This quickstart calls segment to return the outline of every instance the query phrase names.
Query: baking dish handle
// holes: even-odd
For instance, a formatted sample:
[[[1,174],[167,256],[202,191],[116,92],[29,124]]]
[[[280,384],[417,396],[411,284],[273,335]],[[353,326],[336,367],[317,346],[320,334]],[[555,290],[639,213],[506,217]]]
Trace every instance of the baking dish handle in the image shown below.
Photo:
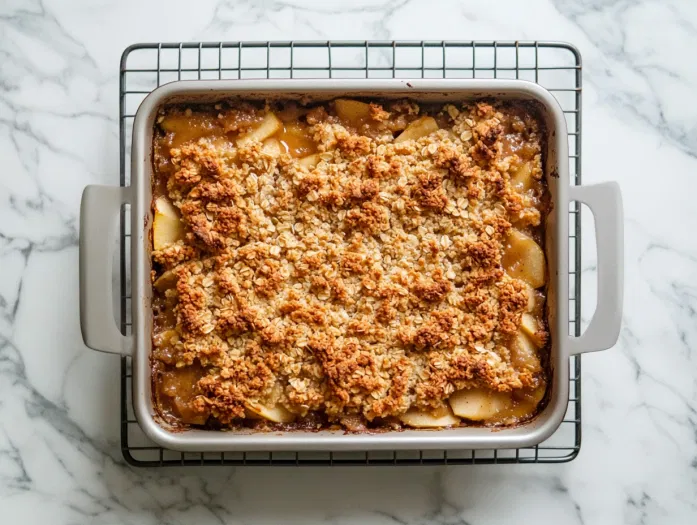
[[[113,222],[119,214],[122,205],[130,202],[131,188],[91,185],[85,188],[82,196],[80,216],[79,261],[80,289],[80,316],[82,336],[85,344],[92,349],[117,354],[130,355],[132,346],[132,337],[123,335],[118,328],[115,320],[112,296],[113,291],[112,266],[113,255],[110,249],[114,246],[113,229]]]
[[[569,346],[571,355],[608,349],[616,343],[620,333],[623,303],[623,287],[624,281],[623,268],[624,250],[623,207],[619,185],[613,181],[594,185],[570,187],[570,200],[583,202],[590,208],[594,216],[597,252],[597,307],[588,327],[580,337],[570,337]]]

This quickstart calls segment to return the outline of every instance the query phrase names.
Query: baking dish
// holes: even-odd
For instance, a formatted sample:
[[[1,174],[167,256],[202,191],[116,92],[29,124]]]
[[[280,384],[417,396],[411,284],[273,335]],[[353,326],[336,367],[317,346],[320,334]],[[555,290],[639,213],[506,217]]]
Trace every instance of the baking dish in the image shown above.
[[[367,80],[255,80],[175,82],[157,89],[144,100],[135,117],[132,146],[132,184],[129,188],[88,186],[83,195],[81,215],[80,259],[82,332],[86,344],[98,350],[133,355],[133,399],[136,416],[145,433],[157,443],[165,447],[188,451],[442,449],[517,448],[539,443],[553,433],[563,419],[568,400],[569,355],[609,348],[617,341],[621,320],[623,239],[621,198],[616,183],[591,186],[569,187],[567,130],[563,112],[552,95],[536,84],[514,80],[393,79]],[[546,230],[546,249],[550,275],[548,321],[552,337],[551,360],[551,394],[546,408],[532,420],[516,427],[500,428],[462,427],[438,430],[409,430],[371,434],[346,434],[342,431],[256,433],[249,431],[224,432],[203,430],[171,431],[157,423],[152,402],[150,368],[151,335],[149,230],[152,224],[150,183],[153,124],[158,108],[165,103],[202,101],[230,97],[245,99],[271,98],[325,100],[341,96],[392,98],[410,97],[418,101],[461,101],[485,96],[500,99],[536,100],[543,105],[548,134],[545,172],[553,203]],[[569,303],[568,296],[568,213],[570,200],[583,201],[595,213],[598,260],[598,307],[585,334],[577,339],[568,336]],[[124,203],[131,205],[131,289],[133,300],[133,335],[123,336],[116,327],[111,300],[111,273],[106,256],[113,241],[106,233]]]

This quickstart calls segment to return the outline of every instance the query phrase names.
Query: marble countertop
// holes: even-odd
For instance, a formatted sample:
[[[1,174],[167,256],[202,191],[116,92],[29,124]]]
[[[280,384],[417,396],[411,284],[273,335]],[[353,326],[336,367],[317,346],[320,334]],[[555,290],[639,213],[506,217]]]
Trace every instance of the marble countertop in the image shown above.
[[[187,2],[10,0],[0,4],[0,448],[0,520],[9,523],[312,523],[487,524],[525,521],[547,523],[696,523],[697,519],[697,252],[695,193],[697,189],[697,66],[688,51],[697,49],[697,3],[686,0],[500,0],[494,3],[466,1],[368,0],[333,2],[290,0]],[[144,41],[276,40],[282,39],[490,39],[563,40],[576,44],[584,55],[584,183],[617,179],[623,190],[626,221],[626,291],[623,330],[615,349],[583,357],[583,446],[573,463],[556,465],[395,468],[256,468],[134,469],[124,464],[119,447],[119,358],[91,351],[83,345],[79,329],[77,258],[79,199],[84,185],[118,183],[118,60],[126,45]],[[584,319],[592,315],[595,271],[591,237],[584,246]]]

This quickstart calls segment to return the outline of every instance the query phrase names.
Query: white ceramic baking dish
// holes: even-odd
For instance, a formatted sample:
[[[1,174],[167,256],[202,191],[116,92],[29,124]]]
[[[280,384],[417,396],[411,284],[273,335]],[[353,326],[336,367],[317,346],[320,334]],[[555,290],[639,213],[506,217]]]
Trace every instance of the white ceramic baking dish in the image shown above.
[[[141,104],[134,121],[131,156],[132,166],[131,187],[87,186],[82,197],[80,235],[80,296],[82,334],[86,345],[97,350],[133,356],[133,400],[136,417],[144,432],[160,446],[185,451],[337,451],[358,450],[519,448],[541,443],[556,430],[564,417],[569,397],[569,356],[576,354],[606,349],[616,344],[620,328],[623,294],[623,216],[620,192],[616,182],[587,186],[570,186],[568,170],[568,138],[564,114],[553,96],[539,85],[519,80],[449,79],[422,79],[280,80],[183,81],[171,83],[156,89]],[[410,97],[418,101],[462,101],[480,97],[502,99],[536,100],[542,104],[548,132],[545,172],[553,203],[546,230],[546,254],[549,268],[548,319],[551,335],[551,392],[547,406],[532,421],[510,428],[463,427],[438,430],[407,430],[395,432],[348,434],[342,431],[301,431],[273,432],[188,430],[174,431],[159,424],[152,402],[150,361],[152,320],[150,271],[151,185],[153,124],[159,107],[170,102],[199,101],[226,98],[255,99],[272,98],[326,100],[342,96],[392,98]],[[598,262],[597,309],[585,333],[577,338],[568,336],[569,316],[569,201],[581,201],[590,207],[595,217]],[[112,297],[111,249],[114,239],[108,233],[123,204],[130,204],[132,232],[131,249],[132,335],[123,336],[115,324]]]

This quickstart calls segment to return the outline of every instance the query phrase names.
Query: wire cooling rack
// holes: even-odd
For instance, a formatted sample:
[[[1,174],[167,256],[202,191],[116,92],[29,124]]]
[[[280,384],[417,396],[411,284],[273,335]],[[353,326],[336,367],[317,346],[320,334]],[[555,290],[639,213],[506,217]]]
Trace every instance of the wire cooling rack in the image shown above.
[[[130,184],[130,150],[133,121],[136,110],[146,95],[159,86],[175,80],[198,79],[290,78],[515,78],[537,82],[555,95],[564,110],[569,130],[569,167],[571,180],[578,185],[581,179],[581,59],[577,50],[568,44],[551,42],[418,42],[380,41],[330,42],[245,42],[140,44],[129,47],[122,56],[120,74],[120,182],[123,187]],[[230,465],[419,465],[517,463],[557,463],[571,461],[578,455],[581,444],[581,356],[573,356],[570,363],[570,399],[564,420],[555,434],[539,446],[509,450],[388,451],[372,452],[312,452],[182,453],[161,448],[150,441],[143,433],[135,419],[131,399],[131,358],[123,357],[121,363],[121,445],[124,459],[133,466]],[[577,203],[570,203],[570,313],[569,334],[580,335],[580,211]],[[125,209],[121,217],[120,298],[121,329],[125,334],[131,331],[129,247],[130,226]]]

